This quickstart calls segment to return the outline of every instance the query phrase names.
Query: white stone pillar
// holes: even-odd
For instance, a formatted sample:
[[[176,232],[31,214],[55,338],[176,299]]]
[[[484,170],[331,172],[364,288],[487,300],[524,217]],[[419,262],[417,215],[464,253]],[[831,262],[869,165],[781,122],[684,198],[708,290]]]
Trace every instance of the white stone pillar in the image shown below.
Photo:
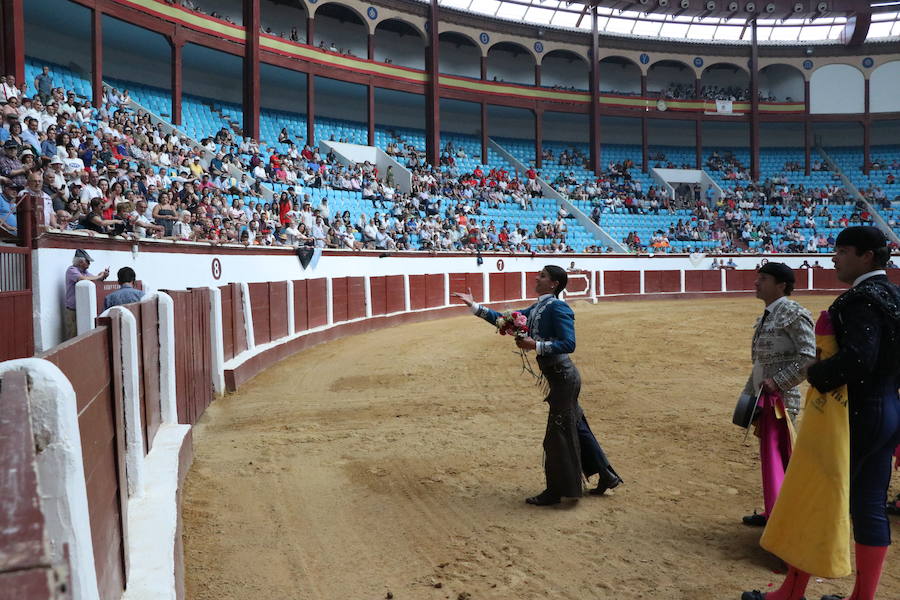
[[[211,359],[211,375],[214,392],[218,395],[222,395],[225,391],[224,368],[224,348],[223,323],[221,297],[221,290],[217,287],[210,287],[210,337]]]
[[[450,306],[450,273],[444,273],[443,278],[444,291],[443,300],[443,306]]]
[[[684,269],[680,269],[679,274],[680,272],[680,289],[681,293],[685,293],[686,289],[686,284],[685,279],[686,281],[685,271]]]
[[[96,288],[96,284],[92,281],[86,280],[82,280],[77,282],[75,286],[76,304],[76,312],[77,334],[80,335],[89,331],[94,328],[95,319],[98,314],[98,310]]]
[[[411,305],[410,282],[409,275],[404,273],[403,277],[404,293],[404,312],[411,312]]]
[[[140,376],[138,356],[139,349],[137,343],[137,324],[135,316],[127,309],[121,306],[109,308],[108,314],[118,314],[120,318],[120,335],[123,389],[123,408],[125,424],[126,468],[126,478],[129,497],[140,498],[144,492],[144,450],[140,400]]]
[[[334,323],[333,302],[333,279],[330,277],[326,277],[326,321],[328,326],[330,326]]]
[[[294,290],[293,281],[289,280],[286,283],[287,302],[286,300],[287,312],[287,322],[288,328],[287,335],[290,336],[296,332],[294,296]]]
[[[255,348],[254,328],[249,287],[248,283],[242,282],[240,284],[242,299],[242,309],[244,317],[245,330],[247,339],[247,349],[250,350]]]
[[[158,304],[159,357],[160,363],[160,401],[161,421],[165,424],[178,424],[175,355],[174,302],[170,296],[163,292],[157,292]],[[216,376],[215,370],[213,375],[214,381]]]
[[[64,546],[68,549],[73,598],[80,600],[99,600],[86,487],[76,394],[70,382],[57,366],[43,359],[28,358],[0,362],[0,377],[10,371],[27,370],[30,385],[29,397],[32,426],[36,447],[36,467],[46,534],[50,549],[49,563],[61,563],[64,557]]]
[[[364,278],[365,308],[366,312],[365,311],[366,318],[371,318],[373,315],[372,298],[371,277],[367,275]]]

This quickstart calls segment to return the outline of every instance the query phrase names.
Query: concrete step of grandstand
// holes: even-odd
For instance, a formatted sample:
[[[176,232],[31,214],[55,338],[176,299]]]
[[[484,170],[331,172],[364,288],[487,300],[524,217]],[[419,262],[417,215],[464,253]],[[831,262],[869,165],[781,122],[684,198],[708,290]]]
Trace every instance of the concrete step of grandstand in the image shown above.
[[[586,231],[590,232],[594,238],[616,251],[627,252],[626,248],[611,235],[593,221],[583,212],[545,181],[538,176],[537,180],[541,187],[544,197],[553,199],[578,221]],[[516,157],[493,139],[489,139],[490,147],[523,174],[528,170],[528,166],[519,161]]]
[[[219,116],[222,120],[228,124],[234,134],[242,138],[243,136],[243,130],[241,125],[233,120],[225,114],[211,102],[205,104],[207,105],[211,112]]]
[[[858,201],[861,201],[872,215],[874,223],[884,232],[892,242],[900,244],[900,237],[889,225],[887,221],[877,209],[877,207],[868,201],[851,179],[843,171],[840,166],[817,141],[815,148],[829,166],[831,170],[840,175],[844,185]]]

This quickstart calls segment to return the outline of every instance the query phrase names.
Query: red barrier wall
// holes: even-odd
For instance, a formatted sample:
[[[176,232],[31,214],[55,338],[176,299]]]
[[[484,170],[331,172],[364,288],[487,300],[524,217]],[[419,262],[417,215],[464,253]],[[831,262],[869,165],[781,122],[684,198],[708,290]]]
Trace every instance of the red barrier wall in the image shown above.
[[[726,270],[726,289],[729,291],[750,291],[755,289],[754,285],[757,275],[756,270]],[[803,277],[807,276],[804,273]]]
[[[213,399],[211,366],[210,329],[210,292],[208,288],[196,288],[189,291],[167,291],[174,303],[177,411],[179,423],[194,425]],[[263,311],[266,320],[268,320],[268,311]]]
[[[347,278],[348,319],[364,318],[366,316],[365,281],[365,277],[349,277]]]
[[[0,315],[3,315],[4,327],[4,333],[0,337],[0,361],[30,357],[34,354],[33,325],[33,302],[31,289],[19,291],[0,292]]]
[[[386,284],[386,314],[397,312],[405,311],[405,298],[404,277],[401,275],[385,276]]]
[[[680,292],[680,271],[664,270],[658,271],[645,271],[644,274],[645,279],[644,284],[645,293]]]
[[[242,301],[242,289],[240,284],[232,283],[220,287],[222,310],[224,360],[230,360],[247,349],[247,340]]]
[[[444,274],[429,274],[425,276],[426,280],[426,307],[430,308],[444,305]]]
[[[287,281],[269,282],[269,322],[271,339],[274,340],[284,337],[288,335],[287,306]]]
[[[381,276],[370,277],[370,295],[373,315],[382,315],[387,313],[387,282],[386,277]]]
[[[151,450],[154,437],[161,423],[160,391],[159,386],[160,378],[158,312],[158,300],[123,305],[135,316],[137,333],[139,384],[138,389],[141,411],[142,430],[145,455]]]
[[[685,272],[685,291],[721,291],[721,274],[719,270],[689,270]]]
[[[327,280],[323,278],[307,280],[307,300],[306,304],[308,313],[308,328],[312,328],[327,325]]]
[[[520,299],[522,295],[521,284],[521,278],[522,276],[520,272],[508,272],[506,273],[492,273],[489,275],[490,293],[490,298],[491,302]]]
[[[65,374],[72,384],[77,398],[78,420],[81,440],[96,572],[101,598],[105,600],[119,600],[125,588],[125,555],[123,518],[125,469],[124,464],[124,425],[121,401],[117,402],[113,390],[121,387],[121,377],[116,378],[118,385],[113,384],[111,328],[102,325],[88,332],[61,344],[39,356],[55,364]]]
[[[271,341],[269,298],[269,283],[264,282],[260,283],[248,283],[250,298],[251,314],[253,325],[254,342],[257,346]]]
[[[450,275],[450,304],[462,304],[462,301],[451,295],[454,293],[466,293],[470,290],[476,302],[484,302],[484,293],[483,276],[479,273],[455,273]]]
[[[640,293],[640,271],[604,271],[604,291],[606,295]]]
[[[813,269],[813,287],[816,289],[846,289],[850,287],[846,284],[841,282],[837,279],[836,271],[832,269]]]

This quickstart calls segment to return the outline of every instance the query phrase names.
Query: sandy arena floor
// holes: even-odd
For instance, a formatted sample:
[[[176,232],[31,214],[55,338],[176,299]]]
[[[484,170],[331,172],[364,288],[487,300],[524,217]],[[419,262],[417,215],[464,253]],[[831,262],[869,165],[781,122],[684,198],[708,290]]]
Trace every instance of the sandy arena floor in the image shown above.
[[[592,426],[626,483],[606,498],[586,497],[577,503],[550,509],[526,506],[524,498],[543,489],[541,445],[546,412],[540,393],[522,373],[510,339],[497,336],[485,322],[470,316],[400,327],[338,341],[305,351],[260,375],[240,392],[213,403],[194,432],[195,460],[183,495],[188,597],[195,600],[370,599],[517,599],[657,599],[738,600],[741,590],[781,582],[780,562],[758,547],[759,530],[742,526],[739,518],[762,504],[757,451],[730,422],[733,405],[749,371],[749,346],[753,321],[762,308],[758,299],[725,299],[575,304],[579,348],[574,357],[584,379],[581,400]],[[878,599],[900,598],[900,560],[895,552],[889,558]],[[854,580],[812,582],[807,597],[839,592],[849,596]],[[832,298],[799,295],[797,299],[817,315]]]

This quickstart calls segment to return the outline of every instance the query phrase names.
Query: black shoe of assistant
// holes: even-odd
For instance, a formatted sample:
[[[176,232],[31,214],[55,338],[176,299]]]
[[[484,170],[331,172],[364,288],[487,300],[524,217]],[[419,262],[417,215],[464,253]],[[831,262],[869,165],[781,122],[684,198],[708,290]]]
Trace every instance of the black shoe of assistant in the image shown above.
[[[606,482],[602,482],[598,483],[597,487],[589,491],[589,494],[594,495],[604,495],[606,491],[613,489],[624,483],[622,479],[618,477],[611,480]]]
[[[764,527],[767,523],[767,517],[763,515],[758,514],[755,512],[751,515],[743,516],[742,521],[744,525],[755,527]]]
[[[549,490],[545,490],[538,495],[531,497],[525,499],[526,503],[537,506],[548,506],[558,504],[562,501],[559,495],[554,494]]]

